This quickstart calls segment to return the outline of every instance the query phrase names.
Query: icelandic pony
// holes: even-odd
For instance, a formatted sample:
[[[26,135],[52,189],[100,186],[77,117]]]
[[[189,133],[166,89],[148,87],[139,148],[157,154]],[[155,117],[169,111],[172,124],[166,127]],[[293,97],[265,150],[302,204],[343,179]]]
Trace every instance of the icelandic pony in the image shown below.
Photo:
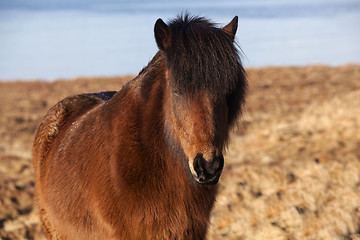
[[[205,239],[211,211],[217,191],[217,184],[225,162],[222,153],[227,144],[230,130],[240,114],[244,102],[247,82],[234,39],[237,28],[237,16],[225,27],[219,28],[204,18],[185,15],[166,24],[159,18],[154,26],[155,37],[159,50],[155,56],[136,78],[126,84],[120,91],[78,95],[66,98],[51,108],[40,124],[35,134],[33,146],[33,160],[36,182],[36,202],[44,231],[49,239]]]

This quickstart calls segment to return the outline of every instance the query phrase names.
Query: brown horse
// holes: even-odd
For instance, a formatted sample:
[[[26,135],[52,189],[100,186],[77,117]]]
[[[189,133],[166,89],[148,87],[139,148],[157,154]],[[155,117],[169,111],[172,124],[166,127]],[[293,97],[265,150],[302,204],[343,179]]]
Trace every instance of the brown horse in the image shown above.
[[[234,38],[237,27],[237,16],[225,27],[219,28],[205,19],[186,15],[178,18],[166,24],[160,19],[156,22],[154,30],[159,51],[137,77],[128,83],[118,92],[105,92],[68,97],[51,108],[38,128],[33,142],[33,161],[36,178],[36,200],[44,230],[49,239],[205,239],[211,210],[214,204],[218,181],[224,165],[223,151],[228,141],[230,129],[240,114],[244,102],[247,83]]]

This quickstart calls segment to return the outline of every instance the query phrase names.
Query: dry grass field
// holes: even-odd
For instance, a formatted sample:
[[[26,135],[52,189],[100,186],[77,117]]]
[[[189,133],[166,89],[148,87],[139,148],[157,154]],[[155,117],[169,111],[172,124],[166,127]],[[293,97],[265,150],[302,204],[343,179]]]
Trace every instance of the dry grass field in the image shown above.
[[[225,169],[220,181],[220,190],[212,216],[208,239],[245,239],[254,240],[271,239],[310,240],[360,239],[360,65],[347,65],[338,67],[318,66],[296,67],[272,67],[247,70],[250,89],[244,114],[238,125],[232,132],[232,139],[226,154]],[[119,89],[130,77],[112,78],[85,78],[65,81],[45,82],[38,81],[20,82],[0,82],[0,239],[45,239],[41,233],[36,210],[33,206],[34,189],[33,170],[31,164],[31,145],[34,132],[41,118],[52,105],[66,96],[80,93]]]

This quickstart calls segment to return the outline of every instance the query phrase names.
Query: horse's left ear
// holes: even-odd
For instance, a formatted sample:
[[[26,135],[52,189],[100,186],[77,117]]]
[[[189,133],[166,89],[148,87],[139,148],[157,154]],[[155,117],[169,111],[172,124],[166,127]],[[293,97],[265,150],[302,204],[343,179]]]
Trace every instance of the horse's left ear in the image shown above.
[[[235,16],[230,23],[223,27],[222,30],[229,34],[234,40],[236,32],[237,31],[238,23],[238,16]]]
[[[154,28],[154,32],[156,41],[158,46],[160,50],[167,50],[171,43],[171,32],[169,27],[165,24],[161,18],[159,18],[156,22]]]

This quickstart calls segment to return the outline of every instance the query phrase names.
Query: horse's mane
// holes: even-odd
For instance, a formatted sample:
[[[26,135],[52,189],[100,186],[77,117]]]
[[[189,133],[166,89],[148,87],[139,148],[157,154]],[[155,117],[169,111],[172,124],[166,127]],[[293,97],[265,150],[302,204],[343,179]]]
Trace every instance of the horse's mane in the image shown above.
[[[166,51],[166,57],[167,63],[172,75],[171,81],[172,87],[180,92],[187,93],[193,93],[199,91],[209,91],[215,94],[220,95],[227,94],[236,88],[239,82],[245,82],[245,72],[241,63],[237,44],[234,41],[233,37],[216,26],[208,20],[202,17],[193,17],[185,14],[169,22],[169,27],[171,31],[171,44]]]

